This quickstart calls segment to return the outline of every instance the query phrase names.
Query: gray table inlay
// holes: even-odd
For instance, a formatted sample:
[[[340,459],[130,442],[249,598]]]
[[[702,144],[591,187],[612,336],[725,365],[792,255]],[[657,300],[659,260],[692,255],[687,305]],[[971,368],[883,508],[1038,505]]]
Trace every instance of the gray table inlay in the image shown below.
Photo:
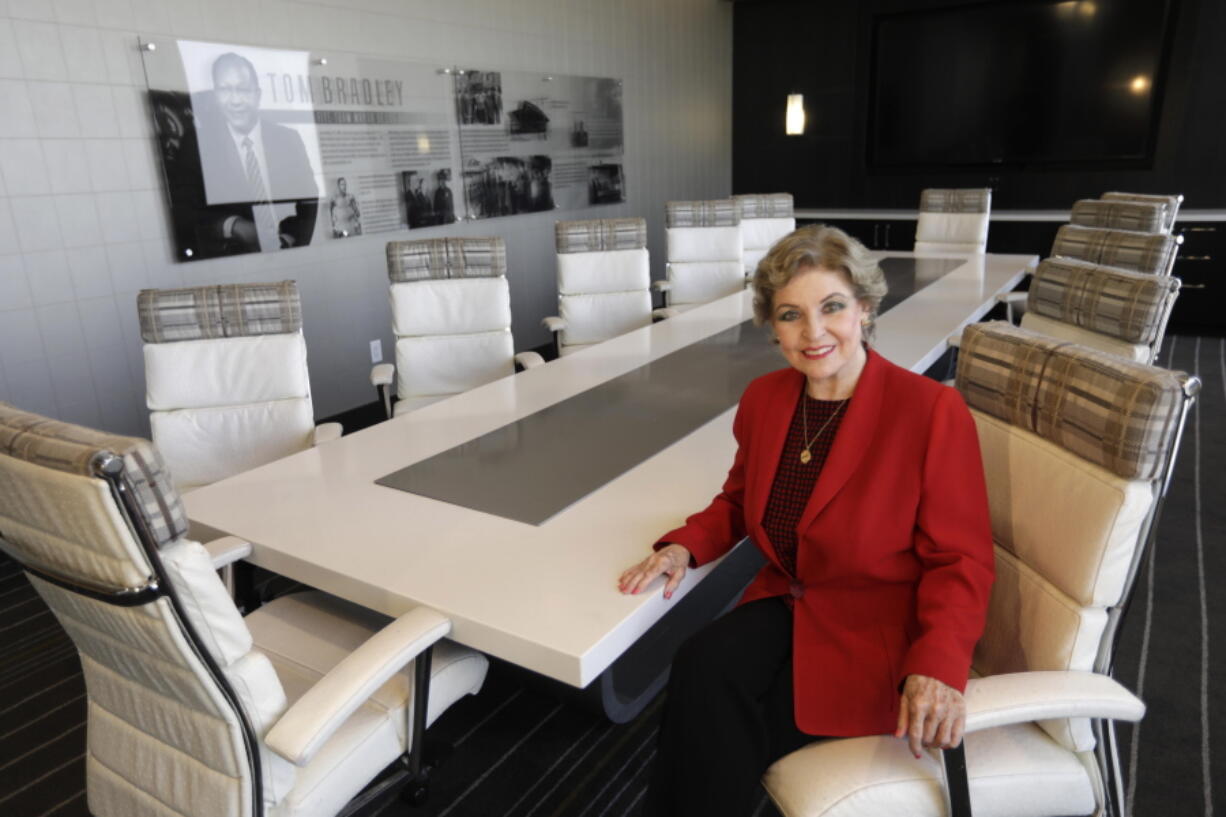
[[[537,526],[735,405],[751,379],[787,365],[774,346],[768,342],[766,330],[747,321],[521,419],[376,480],[378,484]],[[884,312],[963,263],[953,259],[886,258],[880,261],[890,289],[879,311]]]

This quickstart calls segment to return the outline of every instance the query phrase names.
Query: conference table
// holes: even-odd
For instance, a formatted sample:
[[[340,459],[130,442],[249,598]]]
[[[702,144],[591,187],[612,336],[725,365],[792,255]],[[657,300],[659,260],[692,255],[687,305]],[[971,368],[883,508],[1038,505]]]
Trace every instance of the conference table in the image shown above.
[[[745,290],[638,330],[189,493],[184,498],[192,521],[244,538],[254,546],[249,562],[393,617],[421,604],[442,612],[452,620],[450,639],[595,696],[610,718],[620,722],[634,716],[663,684],[669,656],[681,637],[728,606],[761,563],[755,548],[744,541],[720,562],[690,571],[670,602],[661,597],[662,579],[642,595],[624,596],[615,587],[620,572],[645,557],[656,538],[701,508],[718,492],[735,453],[731,426],[738,396],[751,378],[786,365],[752,318],[752,293]],[[877,253],[891,288],[877,323],[874,349],[896,364],[921,373],[944,355],[949,336],[989,311],[997,294],[1012,289],[1038,259],[1020,255],[953,256]]]

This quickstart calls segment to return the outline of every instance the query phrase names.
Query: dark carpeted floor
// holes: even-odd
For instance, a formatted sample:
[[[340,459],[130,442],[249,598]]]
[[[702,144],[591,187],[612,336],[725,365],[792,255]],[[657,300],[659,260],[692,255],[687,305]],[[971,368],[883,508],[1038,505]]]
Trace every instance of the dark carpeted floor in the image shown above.
[[[1121,729],[1122,754],[1132,815],[1208,815],[1225,806],[1226,764],[1212,737],[1222,733],[1226,686],[1214,681],[1222,676],[1222,644],[1211,639],[1213,621],[1226,626],[1226,599],[1217,580],[1226,577],[1226,349],[1220,338],[1169,338],[1162,364],[1200,374],[1206,385],[1187,431],[1152,561],[1141,576],[1124,629],[1117,660],[1117,677],[1147,700],[1148,712],[1140,727]],[[637,814],[654,752],[654,741],[662,700],[655,701],[635,722],[614,727],[576,704],[558,699],[524,680],[519,670],[495,663],[482,694],[453,706],[431,729],[432,740],[455,747],[436,772],[429,804],[413,811],[397,801],[371,804],[362,817],[408,813],[431,817],[610,817]],[[80,817],[87,814],[84,793],[85,697],[79,665],[71,643],[13,563],[0,556],[0,815],[19,817]],[[764,801],[757,814],[775,814]]]

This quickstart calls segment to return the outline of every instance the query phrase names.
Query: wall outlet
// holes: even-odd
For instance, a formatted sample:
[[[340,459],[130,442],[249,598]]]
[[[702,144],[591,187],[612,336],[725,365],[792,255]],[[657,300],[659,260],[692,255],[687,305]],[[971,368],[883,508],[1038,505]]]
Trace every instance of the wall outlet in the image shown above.
[[[371,341],[370,342],[370,348],[371,364],[379,364],[383,359],[382,343],[381,339],[376,339]]]

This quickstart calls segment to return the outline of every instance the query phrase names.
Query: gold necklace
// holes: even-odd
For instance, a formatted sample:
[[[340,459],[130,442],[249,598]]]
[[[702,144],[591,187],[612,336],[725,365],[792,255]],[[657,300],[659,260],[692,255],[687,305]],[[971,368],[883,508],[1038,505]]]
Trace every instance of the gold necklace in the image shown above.
[[[807,425],[807,403],[806,396],[802,390],[802,412],[803,438],[808,440],[799,456],[800,462],[807,465],[813,458],[810,450],[826,429],[840,413],[848,401],[847,399],[842,400],[838,407],[810,440],[808,436]]]

